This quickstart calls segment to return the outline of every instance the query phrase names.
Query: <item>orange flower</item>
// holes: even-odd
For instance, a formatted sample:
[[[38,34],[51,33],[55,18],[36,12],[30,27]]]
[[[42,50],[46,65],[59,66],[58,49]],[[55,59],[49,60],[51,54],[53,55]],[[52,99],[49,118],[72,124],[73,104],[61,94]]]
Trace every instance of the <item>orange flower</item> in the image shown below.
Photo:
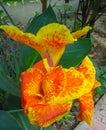
[[[88,57],[85,57],[85,58],[80,66],[76,68],[72,67],[68,69],[62,68],[62,66],[53,67],[57,64],[65,49],[65,45],[73,43],[78,38],[86,34],[86,33],[92,28],[88,26],[83,28],[83,29],[76,32],[72,33],[66,28],[66,26],[56,23],[52,23],[43,27],[38,31],[36,35],[29,33],[25,33],[21,31],[16,27],[14,26],[10,26],[6,25],[0,26],[0,29],[2,29],[11,37],[37,50],[44,59],[37,63],[31,68],[21,74],[22,86],[22,105],[26,114],[28,115],[29,119],[32,124],[36,124],[40,126],[45,127],[49,125],[63,117],[71,108],[73,100],[78,99],[80,104],[81,109],[80,113],[78,117],[79,120],[84,120],[90,125],[92,125],[92,119],[94,111],[94,104],[92,98],[92,91],[93,91],[95,87],[100,86],[100,84],[96,79],[95,74],[96,76],[96,72],[94,67],[92,63]]]
[[[47,59],[43,59],[43,60],[35,64],[33,67],[22,73],[21,77],[22,81],[22,102],[24,109],[25,113],[28,115],[29,119],[32,124],[36,124],[40,126],[45,127],[49,125],[63,117],[71,108],[72,104],[72,100],[79,99],[80,104],[81,108],[81,111],[78,118],[81,120],[85,120],[88,124],[92,125],[92,118],[94,110],[93,102],[91,92],[94,88],[95,84],[95,70],[92,63],[91,62],[87,56],[82,63],[78,68],[74,68],[72,67],[68,69],[62,68],[62,66],[53,67],[49,67],[48,64]]]
[[[39,52],[43,59],[44,58],[46,57],[49,58],[51,57],[53,61],[53,65],[56,65],[61,57],[65,49],[65,47],[67,44],[71,44],[78,39],[75,38],[78,38],[86,34],[86,33],[92,28],[88,26],[83,29],[71,34],[69,29],[64,25],[56,23],[52,23],[43,27],[38,31],[36,35],[29,33],[25,33],[21,31],[21,30],[14,26],[12,26],[4,25],[0,26],[0,29],[3,29],[10,37],[23,43],[33,48]]]

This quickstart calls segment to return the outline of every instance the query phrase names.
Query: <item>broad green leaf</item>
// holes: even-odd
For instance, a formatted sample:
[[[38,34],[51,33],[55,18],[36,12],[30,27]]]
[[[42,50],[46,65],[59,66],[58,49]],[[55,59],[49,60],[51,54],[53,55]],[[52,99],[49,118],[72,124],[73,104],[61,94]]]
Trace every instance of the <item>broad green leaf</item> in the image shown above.
[[[30,123],[27,117],[23,112],[23,110],[18,110],[14,111],[15,110],[9,112],[15,117],[15,118],[18,122],[22,128],[24,130],[38,130],[38,126],[32,125]]]
[[[21,98],[19,97],[8,94],[6,95],[5,93],[5,96],[2,102],[2,106],[3,110],[11,110],[23,108],[21,106]]]
[[[23,130],[19,125],[13,116],[7,112],[6,111],[0,110],[0,130]]]
[[[23,112],[23,110],[12,110],[14,111],[10,111],[10,112],[16,119],[23,129],[24,130],[24,129],[27,130],[39,130],[41,129],[37,126],[33,125],[31,125],[27,117]],[[48,126],[50,127],[43,128],[43,130],[53,130],[53,127],[52,126]]]
[[[50,6],[45,10],[46,11],[37,17],[34,17],[28,26],[27,26],[25,31],[28,32],[30,32],[36,34],[37,32],[41,27],[50,23],[57,22],[56,16],[51,6]]]
[[[37,17],[35,16],[32,20],[28,25],[25,30],[25,32],[29,32],[35,34],[36,34],[39,29],[43,26],[53,22],[57,22],[57,20],[53,10],[51,6],[49,6],[46,11]],[[39,56],[39,53],[35,50],[27,46],[22,44],[21,46],[20,44],[21,48],[22,61],[24,68],[23,66],[24,70],[28,68],[32,65],[33,65],[35,61],[36,61],[38,56]]]
[[[0,66],[0,89],[5,90],[3,91],[7,91],[6,92],[19,97],[21,96],[20,92],[20,88],[13,82],[13,78],[12,80],[8,75],[7,76],[5,72],[4,74],[4,71],[1,65]]]
[[[25,61],[26,69],[30,67],[34,64],[37,59],[39,55],[37,51],[34,50],[33,49],[27,57]]]
[[[81,63],[81,62],[84,58],[89,53],[91,49],[91,41],[89,39],[83,38],[79,38],[81,39],[77,39],[79,40],[77,41],[73,44],[67,45],[65,51],[65,52],[62,57],[59,63],[59,65],[61,65],[66,68],[73,67],[71,66],[76,66]]]

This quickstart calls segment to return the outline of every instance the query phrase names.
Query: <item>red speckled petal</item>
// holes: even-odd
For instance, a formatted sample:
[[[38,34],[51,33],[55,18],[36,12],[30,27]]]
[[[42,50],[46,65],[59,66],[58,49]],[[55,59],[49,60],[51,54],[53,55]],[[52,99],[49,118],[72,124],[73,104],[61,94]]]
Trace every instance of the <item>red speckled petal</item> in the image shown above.
[[[45,59],[37,63],[31,68],[21,74],[22,86],[21,85],[22,95],[22,103],[24,107],[26,100],[29,100],[27,99],[31,96],[39,97],[42,97],[43,93],[41,87],[42,79],[45,73],[47,72],[46,67],[49,67],[47,66],[46,66],[45,62],[48,62],[44,60],[47,60]]]
[[[72,33],[72,36],[77,39],[77,38],[81,38],[80,37],[85,35],[89,32],[88,31],[92,29],[92,27],[88,26],[86,26],[82,29]]]
[[[92,92],[89,92],[89,93],[79,98],[79,102],[81,110],[80,111],[80,115],[79,113],[78,119],[82,121],[84,120],[85,121],[91,126],[92,126],[92,123],[94,111],[94,102],[92,98]]]
[[[53,123],[57,120],[58,120],[64,116],[70,109],[71,108],[71,104],[38,104],[33,107],[29,107],[27,113],[28,116],[30,121],[32,124],[36,124],[43,127],[46,127]]]

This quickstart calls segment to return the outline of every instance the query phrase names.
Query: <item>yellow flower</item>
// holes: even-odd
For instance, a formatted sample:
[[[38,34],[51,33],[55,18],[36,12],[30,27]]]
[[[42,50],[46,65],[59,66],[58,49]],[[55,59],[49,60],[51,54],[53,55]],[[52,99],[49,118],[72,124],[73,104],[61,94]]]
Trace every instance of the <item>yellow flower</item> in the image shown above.
[[[11,26],[5,25],[0,26],[0,29],[2,29],[12,38],[33,48],[39,52],[43,59],[44,58],[46,57],[49,61],[49,59],[53,60],[49,62],[54,62],[51,64],[56,65],[64,52],[65,48],[66,45],[74,43],[77,39],[78,38],[86,34],[86,33],[92,28],[88,26],[83,29],[78,31],[74,33],[70,33],[70,30],[64,25],[56,23],[52,23],[43,27],[38,31],[36,35],[35,35],[31,33],[25,33],[23,32],[15,26]]]

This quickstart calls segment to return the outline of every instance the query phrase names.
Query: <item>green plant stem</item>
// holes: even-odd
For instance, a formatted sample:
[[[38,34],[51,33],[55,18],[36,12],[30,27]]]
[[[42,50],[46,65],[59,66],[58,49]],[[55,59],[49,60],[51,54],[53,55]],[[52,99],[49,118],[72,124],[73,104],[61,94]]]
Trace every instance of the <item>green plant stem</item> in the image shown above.
[[[0,2],[0,5],[10,20],[13,25],[15,25],[14,21],[13,20],[4,6],[2,2]]]

